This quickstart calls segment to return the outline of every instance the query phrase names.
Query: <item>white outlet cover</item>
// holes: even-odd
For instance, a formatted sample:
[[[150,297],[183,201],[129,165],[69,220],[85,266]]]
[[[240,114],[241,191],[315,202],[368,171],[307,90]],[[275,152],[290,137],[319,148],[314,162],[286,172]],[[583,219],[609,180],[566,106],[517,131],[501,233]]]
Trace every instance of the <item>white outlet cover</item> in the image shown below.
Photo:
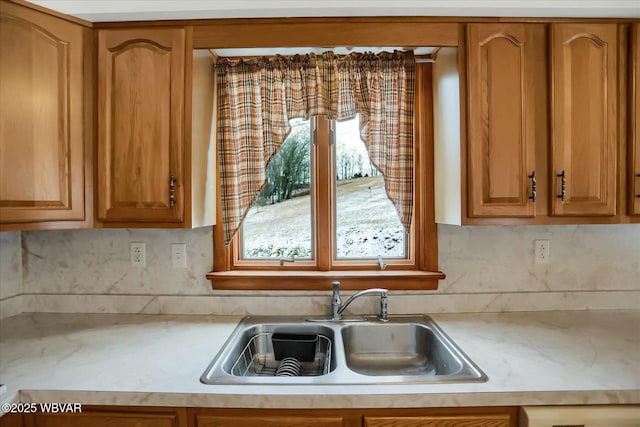
[[[545,239],[538,240],[534,240],[534,264],[548,264],[550,261],[550,241]]]
[[[187,268],[187,263],[186,244],[182,243],[177,244],[171,244],[171,250],[172,268],[176,269],[177,268]]]
[[[130,246],[131,266],[136,267],[146,267],[146,247],[145,243],[141,242],[131,242]]]

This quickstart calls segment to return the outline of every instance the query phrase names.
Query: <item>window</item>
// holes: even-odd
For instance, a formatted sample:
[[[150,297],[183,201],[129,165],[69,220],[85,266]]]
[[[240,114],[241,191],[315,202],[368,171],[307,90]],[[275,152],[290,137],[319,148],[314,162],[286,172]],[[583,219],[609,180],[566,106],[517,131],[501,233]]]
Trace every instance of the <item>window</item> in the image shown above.
[[[405,233],[393,205],[386,196],[383,179],[369,160],[364,145],[358,134],[358,119],[338,122],[319,117],[291,122],[292,132],[269,164],[267,182],[246,216],[241,230],[228,246],[224,244],[220,225],[214,226],[214,271],[208,275],[216,289],[328,289],[332,280],[341,280],[344,289],[360,289],[375,286],[383,286],[393,289],[436,289],[437,281],[445,276],[437,271],[437,240],[433,209],[433,155],[431,121],[431,64],[418,64],[416,68],[416,92],[414,114],[414,212],[411,229]]]
[[[340,122],[332,122],[331,148],[331,157],[333,161],[333,212],[335,224],[332,236],[335,242],[334,260],[378,260],[382,268],[388,260],[407,260],[409,239],[396,212],[395,207],[387,195],[383,177],[380,172],[370,160],[366,147],[359,135],[358,117],[352,120]]]
[[[309,120],[295,120],[292,124],[292,131],[280,150],[271,161],[268,168],[268,180],[245,219],[239,237],[239,260],[249,267],[253,262],[298,263],[318,260],[315,242],[321,247],[332,247],[331,263],[348,260],[353,264],[386,266],[387,261],[407,260],[409,239],[386,192],[382,175],[369,158],[366,147],[359,135],[359,117],[341,122],[329,121],[329,135],[318,135],[318,118]],[[331,195],[324,195],[329,212],[314,212],[314,206],[322,204],[322,194],[316,195],[316,184],[327,178],[318,173],[327,170],[331,171]],[[323,214],[332,215],[334,226],[329,230],[318,230],[313,220]],[[323,159],[330,162],[321,166],[311,159]],[[317,241],[330,235],[330,242]]]
[[[316,180],[313,176],[312,157],[312,143],[311,120],[294,119],[291,124],[292,130],[280,149],[268,165],[268,179],[266,184],[251,207],[243,223],[238,239],[240,260],[248,261],[248,266],[253,261],[269,261],[290,260],[294,262],[314,259],[314,244],[312,181]]]

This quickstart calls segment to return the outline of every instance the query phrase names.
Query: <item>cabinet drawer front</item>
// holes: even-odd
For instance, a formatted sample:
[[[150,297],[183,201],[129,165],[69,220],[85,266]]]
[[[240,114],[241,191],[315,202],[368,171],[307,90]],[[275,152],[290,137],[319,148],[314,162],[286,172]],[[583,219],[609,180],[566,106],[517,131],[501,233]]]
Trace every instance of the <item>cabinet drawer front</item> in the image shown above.
[[[128,412],[106,411],[104,412],[96,412],[69,414],[45,414],[39,413],[25,416],[25,427],[139,427],[186,427],[186,423],[184,417],[177,413],[166,412],[162,413],[138,413],[134,411]]]
[[[478,415],[470,416],[452,416],[398,417],[365,417],[365,427],[510,427],[511,423],[511,419],[509,415]]]
[[[337,416],[332,417],[274,416],[253,416],[249,415],[245,417],[237,416],[212,416],[200,415],[196,417],[196,427],[342,427],[344,424],[342,418]]]

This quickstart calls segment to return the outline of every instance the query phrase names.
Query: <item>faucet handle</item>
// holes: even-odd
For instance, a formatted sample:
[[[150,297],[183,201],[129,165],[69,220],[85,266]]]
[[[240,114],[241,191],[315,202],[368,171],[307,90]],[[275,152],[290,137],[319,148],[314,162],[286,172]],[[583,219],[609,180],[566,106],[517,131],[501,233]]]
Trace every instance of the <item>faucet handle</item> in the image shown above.
[[[389,290],[385,289],[384,290],[380,295],[380,309],[379,320],[383,322],[388,322],[388,291]]]
[[[336,281],[332,283],[333,291],[331,303],[332,313],[332,320],[341,320],[341,315],[340,311],[342,307],[342,301],[340,295],[340,282]]]

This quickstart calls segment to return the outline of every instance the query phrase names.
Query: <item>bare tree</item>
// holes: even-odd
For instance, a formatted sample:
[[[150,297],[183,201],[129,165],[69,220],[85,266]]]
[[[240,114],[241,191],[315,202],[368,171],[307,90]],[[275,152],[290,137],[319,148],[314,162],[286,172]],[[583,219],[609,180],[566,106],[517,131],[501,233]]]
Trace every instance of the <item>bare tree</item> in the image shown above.
[[[310,181],[310,135],[308,126],[295,126],[287,140],[283,143],[278,152],[271,160],[268,165],[267,171],[268,179],[267,183],[261,192],[258,198],[264,200],[271,199],[272,203],[276,203],[291,198],[298,190],[309,187]]]

